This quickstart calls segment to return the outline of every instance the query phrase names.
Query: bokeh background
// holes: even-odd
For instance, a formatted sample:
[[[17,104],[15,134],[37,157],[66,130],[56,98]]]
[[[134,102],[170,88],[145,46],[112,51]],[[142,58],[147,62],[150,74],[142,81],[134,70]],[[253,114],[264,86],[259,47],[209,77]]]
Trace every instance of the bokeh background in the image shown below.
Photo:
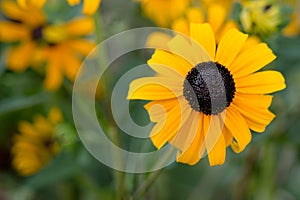
[[[198,164],[191,166],[178,163],[173,163],[156,175],[148,190],[143,193],[141,199],[273,199],[295,200],[300,198],[300,80],[300,1],[278,1],[272,0],[250,1],[218,1],[200,0],[188,1],[182,12],[177,9],[185,0],[178,2],[174,0],[152,0],[153,6],[147,6],[147,0],[103,0],[97,10],[92,13],[81,13],[85,2],[71,7],[66,0],[48,0],[42,8],[36,8],[47,17],[38,40],[34,40],[39,46],[38,51],[28,56],[38,58],[31,62],[24,61],[26,51],[21,51],[11,58],[12,49],[19,47],[27,39],[17,34],[9,27],[4,24],[8,22],[31,27],[23,21],[12,17],[17,10],[7,11],[3,3],[8,1],[1,0],[0,23],[0,199],[7,200],[90,199],[130,199],[149,178],[152,174],[130,174],[116,171],[102,164],[89,154],[78,137],[72,116],[72,88],[75,71],[68,68],[80,64],[88,50],[98,43],[120,32],[139,27],[157,27],[172,28],[173,21],[183,16],[190,7],[201,8],[205,14],[211,4],[218,3],[226,9],[227,18],[235,21],[241,31],[246,32],[267,43],[277,56],[276,60],[266,68],[274,69],[282,72],[286,80],[287,89],[275,94],[270,110],[275,113],[276,117],[263,133],[253,133],[253,140],[242,153],[236,154],[228,147],[225,165],[210,167],[207,158],[203,158]],[[100,82],[95,96],[99,122],[108,132],[113,130],[119,139],[110,138],[121,147],[137,151],[142,149],[138,140],[131,139],[116,126],[110,110],[110,98],[112,89],[121,76],[133,67],[145,63],[151,56],[153,50],[140,50],[126,54],[115,61],[109,68]],[[88,43],[72,43],[75,54],[64,54],[67,50],[57,50],[53,57],[71,57],[60,65],[63,77],[59,84],[57,72],[47,71],[56,59],[52,59],[49,48],[82,40]],[[140,126],[149,123],[149,117],[143,107],[144,101],[132,101],[130,105],[131,116]],[[25,16],[34,16],[31,6],[25,8],[10,0],[19,7]],[[83,22],[76,21],[75,25],[66,25],[79,17],[87,20]],[[11,64],[10,58],[24,64]],[[244,12],[255,13],[242,18]],[[147,141],[150,150],[154,150],[151,142]],[[175,16],[167,15],[169,11],[176,12]],[[154,16],[163,15],[163,22]],[[216,20],[220,17],[217,12]],[[248,3],[256,5],[251,7]],[[17,33],[23,32],[18,29]],[[39,19],[35,18],[34,23]],[[249,29],[248,24],[252,24]]]

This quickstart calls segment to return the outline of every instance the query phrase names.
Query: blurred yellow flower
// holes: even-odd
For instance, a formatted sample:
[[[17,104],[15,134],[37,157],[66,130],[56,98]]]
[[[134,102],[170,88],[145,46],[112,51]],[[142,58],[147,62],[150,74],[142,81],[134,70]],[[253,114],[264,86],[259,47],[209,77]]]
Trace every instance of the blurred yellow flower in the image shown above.
[[[95,13],[97,10],[101,2],[101,0],[82,0],[84,1],[83,4],[83,10],[82,12],[87,15],[91,15]],[[81,0],[67,0],[70,5],[73,6],[79,4]]]
[[[278,4],[276,2],[264,0],[260,1],[256,0],[257,1],[252,1],[248,0],[250,1],[243,1],[242,4],[242,11],[240,15],[241,22],[243,27],[246,32],[252,34],[257,35],[261,37],[266,37],[277,31],[278,31],[279,26],[281,23],[281,17],[280,8]]]
[[[49,113],[47,118],[40,115],[35,116],[32,124],[26,121],[19,122],[19,134],[14,135],[13,145],[11,151],[13,157],[12,164],[19,174],[23,176],[27,176],[32,175],[36,173],[40,170],[51,160],[53,156],[59,153],[60,148],[56,136],[56,126],[63,120],[61,112],[58,108],[52,108]]]
[[[40,60],[46,62],[46,78],[44,84],[45,88],[50,90],[54,90],[60,87],[63,80],[64,74],[69,80],[74,81],[75,77],[83,59],[92,51],[95,46],[95,44],[86,40],[81,37],[86,35],[90,33],[94,30],[94,24],[92,18],[76,18],[69,22],[61,25],[52,25],[45,27],[44,31],[45,39],[50,43],[41,49],[38,56]]]
[[[45,14],[39,9],[35,7],[31,7],[25,10],[21,9],[15,2],[5,0],[0,3],[0,7],[3,13],[8,19],[4,21],[0,21],[0,42],[19,42],[18,46],[15,47],[9,50],[8,54],[7,63],[9,69],[16,71],[22,71],[26,69],[30,64],[34,56],[33,56],[39,43],[43,37],[42,32],[43,28],[46,24]]]
[[[173,30],[184,34],[188,36],[190,33],[190,23],[201,23],[208,22],[211,26],[215,35],[217,44],[219,43],[221,38],[228,29],[234,28],[238,29],[238,25],[235,21],[228,18],[228,10],[222,4],[218,3],[212,3],[208,4],[206,9],[198,7],[192,7],[187,10],[183,16],[173,21],[171,26]],[[172,37],[164,33],[156,32],[152,34],[147,38],[147,46],[167,49],[167,43]],[[247,40],[247,43],[251,41],[252,43],[256,41],[257,44],[259,41],[259,39],[255,37],[251,36],[251,40]]]
[[[153,77],[146,77],[135,80],[131,83],[128,93],[128,99],[152,100],[145,107],[150,116],[150,120],[156,123],[149,135],[154,145],[159,149],[168,142],[180,150],[176,161],[192,165],[197,163],[207,151],[210,165],[219,165],[224,163],[226,155],[226,147],[230,146],[237,153],[242,152],[250,142],[252,137],[250,129],[257,132],[263,132],[268,124],[272,121],[275,115],[268,110],[272,102],[272,96],[266,94],[285,89],[285,80],[281,73],[271,70],[259,72],[264,66],[273,61],[276,57],[265,43],[250,45],[245,46],[248,36],[233,28],[227,31],[217,45],[212,27],[208,24],[192,23],[190,27],[190,40],[178,34],[168,43],[169,51],[156,49],[148,64],[157,74]]]
[[[46,72],[46,78],[44,84],[46,89],[53,90],[58,89],[61,85],[64,74],[69,80],[73,81],[84,57],[88,55],[91,50],[95,47],[94,43],[83,38],[94,31],[94,21],[89,17],[84,17],[76,18],[69,22],[63,24],[53,25],[48,24],[44,15],[41,10],[35,7],[31,7],[24,10],[18,6],[15,2],[4,0],[6,1],[1,2],[1,8],[3,12],[9,19],[5,21],[0,21],[0,41],[5,42],[18,42],[18,44],[8,51],[7,65],[9,69],[19,72],[23,71],[30,66],[41,67],[46,65],[45,74]]]
[[[209,4],[207,8],[208,9],[198,8],[191,8],[187,10],[184,17],[182,17],[176,20],[172,23],[172,28],[173,30],[181,32],[187,35],[189,35],[189,27],[190,23],[202,23],[207,22],[211,25],[215,35],[217,42],[217,44],[224,33],[225,32],[231,28],[238,28],[238,25],[232,20],[228,19],[228,12],[225,7],[221,4],[217,4],[215,3],[213,4]]]
[[[139,0],[141,3],[141,7],[145,15],[156,23],[158,26],[163,27],[168,27],[171,23],[174,20],[182,15],[189,5],[190,4],[190,0]]]

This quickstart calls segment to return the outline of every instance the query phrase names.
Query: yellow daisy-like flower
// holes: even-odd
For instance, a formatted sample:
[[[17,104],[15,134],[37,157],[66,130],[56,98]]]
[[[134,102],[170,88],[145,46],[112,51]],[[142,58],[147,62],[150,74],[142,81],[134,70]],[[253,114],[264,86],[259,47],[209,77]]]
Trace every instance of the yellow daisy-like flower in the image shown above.
[[[83,8],[82,12],[87,15],[91,15],[95,13],[97,10],[101,2],[101,0],[82,0],[84,1],[83,4]],[[73,6],[78,4],[82,1],[80,0],[67,0],[70,5]]]
[[[7,1],[5,0],[0,3],[0,7],[3,13],[9,20],[4,21],[0,21],[0,42],[19,42],[19,45],[8,52],[7,65],[9,69],[16,71],[22,71],[26,69],[32,61],[35,52],[39,42],[42,37],[42,30],[46,23],[46,19],[42,11],[34,7],[31,7],[25,10],[20,8],[16,3],[12,1]]]
[[[141,2],[141,7],[143,11],[146,16],[154,21],[158,26],[163,27],[168,27],[172,21],[181,16],[187,8],[190,3],[190,0],[140,0]]]
[[[18,72],[22,72],[30,66],[35,66],[35,68],[40,69],[46,62],[46,76],[45,85],[46,89],[53,90],[57,89],[61,84],[64,74],[71,81],[74,79],[83,58],[88,55],[91,50],[95,47],[94,43],[83,38],[94,31],[94,24],[92,19],[88,17],[78,18],[64,24],[56,25],[52,25],[48,24],[46,18],[41,10],[34,7],[23,9],[14,2],[10,1],[4,1],[0,3],[3,13],[10,19],[5,21],[0,21],[0,42],[17,42],[19,43],[7,51],[7,65],[9,69]]]
[[[44,29],[44,36],[49,43],[41,49],[38,56],[41,61],[45,61],[47,63],[46,68],[46,78],[44,84],[45,88],[50,90],[54,90],[60,87],[63,80],[64,74],[69,80],[74,81],[83,59],[90,53],[95,46],[95,44],[84,39],[80,38],[91,33],[94,29],[94,24],[92,18],[77,18],[67,23],[60,25],[55,25],[49,26]]]
[[[245,44],[248,36],[235,29],[227,30],[217,46],[212,27],[208,24],[192,23],[190,29],[190,38],[185,38],[179,35],[175,36],[168,44],[168,50],[156,50],[152,57],[148,62],[149,66],[157,73],[155,77],[147,77],[138,79],[132,82],[128,94],[128,99],[152,100],[145,107],[149,113],[151,121],[157,122],[151,132],[150,137],[154,145],[159,149],[168,142],[180,150],[176,161],[193,165],[207,152],[210,165],[219,165],[224,163],[226,152],[226,147],[230,145],[234,151],[238,153],[244,150],[251,140],[251,130],[262,133],[275,116],[268,109],[272,101],[272,96],[266,94],[285,89],[285,81],[280,72],[270,71],[256,72],[276,58],[266,44],[262,43],[250,46]]]
[[[55,108],[52,108],[49,113],[47,118],[40,115],[35,116],[32,124],[28,122],[24,121],[20,122],[19,127],[20,133],[15,135],[13,142],[13,145],[11,150],[13,158],[12,164],[19,174],[23,176],[27,176],[32,175],[36,173],[44,167],[51,159],[55,155],[59,152],[59,144],[56,138],[56,125],[62,121],[62,115],[59,109]]]
[[[281,16],[280,9],[279,5],[274,2],[266,1],[259,1],[255,0],[257,1],[246,1],[242,2],[242,6],[243,8],[240,17],[242,25],[244,29],[247,33],[249,33],[260,36],[260,37],[264,37],[268,36],[277,31],[279,26],[281,22]]]

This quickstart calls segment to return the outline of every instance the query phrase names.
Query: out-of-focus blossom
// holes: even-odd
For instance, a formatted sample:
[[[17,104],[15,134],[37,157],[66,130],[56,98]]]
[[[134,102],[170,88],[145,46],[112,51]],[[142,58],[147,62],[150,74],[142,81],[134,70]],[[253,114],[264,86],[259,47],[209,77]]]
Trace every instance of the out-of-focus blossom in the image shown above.
[[[56,136],[56,127],[62,120],[62,114],[58,108],[52,108],[49,113],[47,118],[40,115],[36,115],[33,120],[33,124],[26,121],[19,122],[19,134],[16,134],[13,141],[13,145],[11,150],[13,158],[12,164],[19,174],[23,176],[27,176],[32,175],[36,173],[44,167],[52,158],[55,155],[60,152],[60,146]]]
[[[156,23],[158,26],[163,27],[168,27],[171,23],[174,20],[182,15],[190,4],[190,0],[140,0],[141,4],[141,7],[145,15]]]
[[[216,38],[216,41],[218,44],[221,38],[228,29],[234,28],[238,29],[239,27],[237,23],[233,20],[228,17],[228,10],[221,4],[217,3],[213,3],[208,5],[207,9],[202,8],[198,7],[193,7],[188,9],[183,16],[175,20],[174,21],[171,26],[173,30],[184,34],[188,36],[190,35],[190,23],[201,23],[208,22],[211,26],[213,31]],[[155,32],[148,37],[147,42],[147,46],[150,46],[158,48],[160,47],[166,49],[168,49],[167,44],[169,40],[170,42],[171,36],[163,33]],[[258,43],[259,39],[251,35],[247,41],[247,45],[249,42],[254,43]]]
[[[268,1],[264,0],[260,1],[256,0],[257,1],[243,1],[242,4],[242,11],[240,17],[243,28],[246,32],[263,38],[268,36],[278,31],[280,26],[282,22],[281,17],[280,7],[278,3],[272,1]]]
[[[8,18],[8,20],[0,21],[0,42],[17,42],[17,44],[7,51],[7,65],[9,69],[19,72],[23,71],[29,67],[34,66],[38,68],[45,66],[45,73],[46,78],[44,84],[46,89],[53,90],[59,88],[62,82],[64,75],[70,80],[73,81],[83,58],[88,55],[91,50],[95,47],[94,43],[83,38],[94,31],[94,24],[92,19],[88,17],[76,18],[66,23],[53,25],[48,23],[44,14],[41,10],[34,7],[23,9],[14,2],[10,1],[3,1],[1,4],[1,8],[3,12]]]

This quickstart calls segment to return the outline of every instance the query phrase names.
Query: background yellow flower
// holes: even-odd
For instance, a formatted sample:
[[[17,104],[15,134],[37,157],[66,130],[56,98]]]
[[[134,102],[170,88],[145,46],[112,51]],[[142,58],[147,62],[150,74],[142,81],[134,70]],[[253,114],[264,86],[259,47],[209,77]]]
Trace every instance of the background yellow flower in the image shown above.
[[[40,115],[36,115],[33,120],[32,124],[28,122],[24,121],[20,122],[19,127],[19,132],[21,133],[15,135],[11,151],[13,155],[13,167],[17,170],[20,175],[25,176],[33,175],[43,168],[52,158],[55,155],[59,152],[59,145],[56,134],[56,127],[62,120],[62,114],[58,108],[52,108],[49,113],[47,118]]]

